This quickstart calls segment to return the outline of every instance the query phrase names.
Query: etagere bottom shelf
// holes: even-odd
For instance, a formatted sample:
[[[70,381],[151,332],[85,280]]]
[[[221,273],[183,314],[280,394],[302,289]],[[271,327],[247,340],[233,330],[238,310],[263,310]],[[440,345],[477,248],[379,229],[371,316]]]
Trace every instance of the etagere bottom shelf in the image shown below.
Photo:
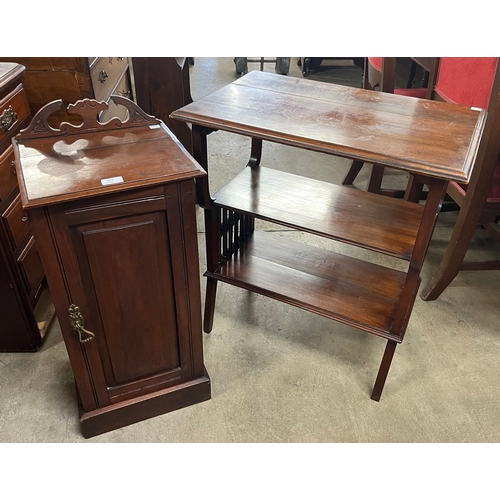
[[[250,237],[229,260],[225,262],[214,272],[207,271],[204,276],[231,284],[287,303],[397,342],[401,342],[401,335],[391,330],[407,275],[403,272],[294,241],[290,239],[255,230]],[[406,314],[408,320],[418,288],[416,286]]]

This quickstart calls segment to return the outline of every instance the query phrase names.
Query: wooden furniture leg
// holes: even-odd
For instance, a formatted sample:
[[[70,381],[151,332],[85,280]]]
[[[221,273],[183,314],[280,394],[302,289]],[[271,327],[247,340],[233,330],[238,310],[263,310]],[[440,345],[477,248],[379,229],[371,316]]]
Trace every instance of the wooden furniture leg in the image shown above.
[[[373,164],[370,178],[369,183],[367,190],[368,192],[377,193],[381,193],[381,186],[384,173],[384,166],[376,164]]]
[[[418,203],[421,198],[424,185],[420,182],[411,174],[407,186],[403,199],[405,200]]]
[[[444,256],[437,270],[421,294],[421,298],[425,301],[429,301],[436,300],[457,275],[461,267],[462,263],[479,221],[479,214],[467,212],[463,207],[460,212]]]
[[[342,181],[341,182],[342,185],[352,185],[357,176],[360,172],[364,164],[364,162],[356,160],[354,160],[351,165],[350,169],[349,170]]]
[[[371,399],[378,402],[380,399],[384,386],[391,364],[397,345],[397,341],[388,340],[384,353],[375,384],[371,395]]]
[[[204,209],[207,271],[211,272],[215,272],[220,265],[222,259],[219,234],[220,228],[220,210],[213,206],[213,201],[209,193],[208,176],[196,183],[197,197],[198,204]],[[212,131],[194,124],[192,128],[193,144],[193,156],[208,173],[207,135]],[[214,312],[217,287],[217,280],[209,277],[207,279],[203,328],[206,333],[210,333],[212,329],[213,325]]]
[[[397,343],[402,342],[409,321],[408,310],[412,310],[420,279],[420,273],[434,228],[441,204],[446,192],[447,182],[433,179],[429,179],[430,190],[425,206],[420,227],[411,259],[406,281],[403,288],[398,309],[394,319],[391,331],[398,340],[389,339],[382,360],[372,394],[371,399],[379,401],[381,396]]]

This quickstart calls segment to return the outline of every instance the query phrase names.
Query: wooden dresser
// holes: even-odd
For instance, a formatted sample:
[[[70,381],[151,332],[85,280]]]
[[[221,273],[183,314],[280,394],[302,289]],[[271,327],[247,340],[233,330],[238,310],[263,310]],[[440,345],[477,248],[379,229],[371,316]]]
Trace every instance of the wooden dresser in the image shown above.
[[[13,147],[11,141],[18,132],[29,124],[31,116],[22,81],[25,68],[17,63],[0,63],[0,230],[0,351],[35,351],[42,345],[44,337],[54,315],[49,293],[44,284],[44,272],[27,216],[22,207],[15,171]]]
[[[0,61],[14,61],[24,66],[27,70],[22,80],[32,116],[46,104],[58,99],[63,99],[65,107],[54,114],[50,119],[50,124],[56,126],[63,120],[77,123],[78,117],[67,115],[65,109],[68,104],[84,98],[91,98],[100,101],[108,102],[110,95],[115,94],[134,99],[129,61],[128,57],[33,57],[5,58],[1,57]],[[115,115],[125,120],[126,109],[120,106],[117,110],[112,102],[110,108],[101,118],[102,122]]]
[[[129,121],[111,120],[104,124],[96,122],[96,114],[108,106],[89,99],[79,101],[67,109],[83,117],[83,127],[66,123],[55,129],[48,126],[46,119],[62,105],[61,101],[50,104],[40,110],[27,129],[17,136],[14,151],[23,206],[28,213],[37,239],[75,379],[80,403],[80,419],[84,436],[89,437],[210,398],[210,381],[203,365],[200,286],[194,179],[207,175],[161,121],[146,114],[133,101],[114,95],[112,101],[129,109]]]

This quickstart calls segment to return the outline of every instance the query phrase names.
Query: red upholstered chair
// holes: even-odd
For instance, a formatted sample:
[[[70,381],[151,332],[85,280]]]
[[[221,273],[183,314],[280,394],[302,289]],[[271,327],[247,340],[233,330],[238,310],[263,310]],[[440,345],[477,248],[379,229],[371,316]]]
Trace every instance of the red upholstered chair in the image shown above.
[[[419,98],[427,98],[429,92],[427,88],[395,88],[396,61],[396,57],[366,57],[365,62],[363,84],[363,89],[376,90]],[[383,189],[381,187],[384,170],[383,165],[373,165],[367,191],[384,194],[391,196],[403,196],[403,192],[399,191]],[[364,165],[362,161],[354,160],[346,175],[342,181],[342,185],[352,185],[354,181]],[[433,81],[437,58],[427,58],[430,69],[430,81]]]
[[[443,259],[435,273],[421,295],[424,300],[436,300],[461,270],[473,270],[500,269],[500,261],[477,263],[464,263],[464,258],[476,228],[480,224],[491,233],[496,240],[500,242],[500,230],[497,223],[500,218],[500,73],[499,58],[441,58],[436,82],[431,94],[433,99],[487,109],[488,115],[485,130],[478,154],[484,155],[482,162],[476,165],[468,186],[450,181],[447,193],[459,205],[460,209],[454,229]],[[411,200],[418,197],[422,186],[412,177],[407,193]]]

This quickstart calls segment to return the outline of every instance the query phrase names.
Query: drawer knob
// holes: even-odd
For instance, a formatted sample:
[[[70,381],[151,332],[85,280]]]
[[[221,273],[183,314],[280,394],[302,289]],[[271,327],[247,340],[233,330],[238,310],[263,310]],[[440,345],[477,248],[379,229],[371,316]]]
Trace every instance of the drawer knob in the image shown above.
[[[72,327],[78,335],[79,339],[81,343],[87,342],[91,340],[95,337],[95,334],[89,331],[84,328],[84,320],[79,307],[72,303],[68,309],[70,321]]]
[[[99,76],[98,78],[101,83],[104,83],[107,78],[108,78],[108,73],[107,75],[106,71],[102,70],[101,72],[100,70]]]
[[[0,130],[3,132],[7,131],[12,128],[17,121],[18,115],[13,109],[11,105],[5,109],[0,117]]]

